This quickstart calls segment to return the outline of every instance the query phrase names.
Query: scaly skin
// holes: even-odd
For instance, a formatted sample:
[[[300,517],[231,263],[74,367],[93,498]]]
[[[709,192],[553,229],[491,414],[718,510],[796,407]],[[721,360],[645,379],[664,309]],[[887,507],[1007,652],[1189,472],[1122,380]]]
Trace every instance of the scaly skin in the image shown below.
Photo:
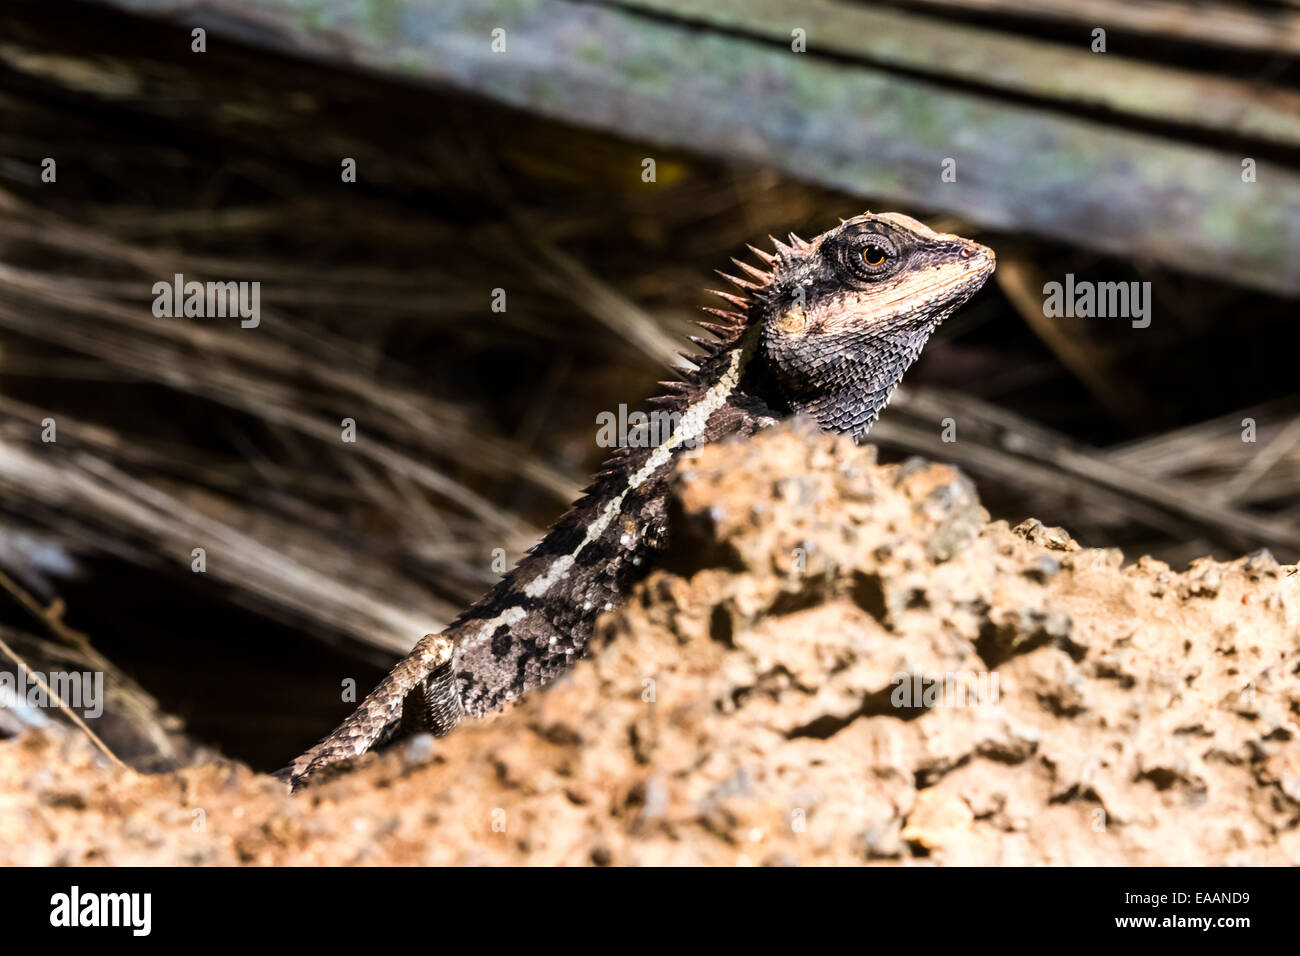
[[[827,430],[863,438],[935,328],[981,287],[995,266],[992,250],[959,237],[936,233],[906,215],[866,213],[806,242],[793,236],[789,245],[775,241],[775,255],[751,248],[765,268],[736,261],[747,278],[724,276],[747,296],[719,292],[735,309],[711,310],[719,321],[703,325],[716,339],[702,342],[698,367],[655,403],[674,425],[668,437],[655,446],[620,448],[573,507],[509,574],[441,634],[425,636],[342,725],[282,772],[296,789],[313,776],[407,733],[426,730],[444,736],[466,715],[484,716],[564,673],[583,653],[597,616],[617,603],[667,539],[666,488],[676,459],[685,448],[754,432],[794,413],[808,415]]]

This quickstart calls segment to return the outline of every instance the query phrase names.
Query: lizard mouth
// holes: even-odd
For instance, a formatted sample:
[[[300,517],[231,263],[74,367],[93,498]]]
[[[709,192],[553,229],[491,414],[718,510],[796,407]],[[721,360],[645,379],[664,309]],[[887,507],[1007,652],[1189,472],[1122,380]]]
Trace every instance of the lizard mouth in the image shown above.
[[[894,291],[888,298],[872,300],[870,308],[874,311],[906,311],[909,305],[915,303],[928,304],[940,300],[968,297],[980,289],[996,268],[996,254],[988,247],[970,243],[971,255],[967,257],[964,249],[956,261],[933,267],[931,275]]]
[[[959,261],[964,268],[956,275],[950,278],[944,277],[936,288],[945,291],[968,284],[975,284],[978,289],[996,269],[996,253],[991,248],[971,241],[959,254]]]

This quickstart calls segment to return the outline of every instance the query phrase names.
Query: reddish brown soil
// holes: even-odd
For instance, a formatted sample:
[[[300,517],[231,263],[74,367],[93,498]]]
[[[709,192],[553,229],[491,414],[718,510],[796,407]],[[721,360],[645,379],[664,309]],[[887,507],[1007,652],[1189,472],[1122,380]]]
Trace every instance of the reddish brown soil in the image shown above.
[[[33,733],[0,744],[0,863],[218,864],[661,864],[933,862],[948,864],[1255,864],[1300,863],[1300,577],[1263,554],[1225,564],[1202,560],[1181,574],[1145,557],[1125,566],[1119,552],[1080,548],[1063,530],[988,521],[969,482],[948,466],[875,466],[870,449],[784,429],[743,444],[702,449],[680,471],[675,551],[622,609],[604,618],[589,657],[564,681],[493,720],[366,759],[357,771],[291,798],[277,781],[234,765],[209,765],[151,778],[112,771],[75,732]],[[932,707],[898,707],[899,674],[948,675],[997,694],[992,701],[951,693]]]

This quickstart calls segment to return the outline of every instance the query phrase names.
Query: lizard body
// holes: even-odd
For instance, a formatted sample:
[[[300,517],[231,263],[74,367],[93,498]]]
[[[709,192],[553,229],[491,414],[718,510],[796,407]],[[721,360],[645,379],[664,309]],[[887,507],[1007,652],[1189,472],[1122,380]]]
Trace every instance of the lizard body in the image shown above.
[[[666,440],[650,447],[620,447],[571,509],[508,575],[441,633],[424,637],[341,726],[283,771],[295,788],[317,773],[409,732],[449,733],[465,714],[482,717],[557,677],[582,655],[598,614],[614,606],[667,540],[667,488],[675,461],[685,448],[754,432],[792,414],[805,414],[829,431],[846,432],[861,441],[935,328],[981,287],[995,266],[992,250],[960,237],[937,233],[905,215],[867,213],[844,222],[808,243],[794,236],[770,253],[751,248],[765,269],[734,260],[747,277],[724,276],[746,295],[718,292],[734,309],[712,311],[719,321],[703,324],[714,340],[694,340],[702,350],[695,368],[656,402],[674,425]]]

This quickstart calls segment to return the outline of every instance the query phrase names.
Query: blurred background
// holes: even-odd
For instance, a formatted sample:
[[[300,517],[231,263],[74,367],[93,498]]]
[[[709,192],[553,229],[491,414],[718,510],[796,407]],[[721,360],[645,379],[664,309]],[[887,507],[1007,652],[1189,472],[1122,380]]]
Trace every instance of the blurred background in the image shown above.
[[[111,699],[96,727],[122,757],[143,768],[168,767],[215,747],[260,769],[274,769],[349,712],[339,682],[352,678],[363,695],[402,652],[476,598],[561,513],[598,463],[596,414],[644,404],[671,370],[719,268],[770,233],[811,236],[864,209],[897,210],[993,246],[1000,259],[994,281],[941,331],[872,435],[887,459],[918,455],[954,462],[973,475],[993,517],[1064,525],[1084,544],[1158,556],[1179,568],[1203,553],[1225,558],[1265,548],[1288,563],[1300,556],[1300,403],[1295,298],[1300,288],[1300,10],[1298,0],[897,0],[887,3],[756,0],[108,0],[98,3],[10,0],[0,11],[0,639],[35,669],[105,670]],[[261,282],[261,323],[153,316],[154,282],[185,279]],[[1043,285],[1078,280],[1151,283],[1150,323],[1045,317]],[[0,734],[46,718],[16,707],[0,713]],[[355,421],[356,443],[341,442],[342,420]]]

